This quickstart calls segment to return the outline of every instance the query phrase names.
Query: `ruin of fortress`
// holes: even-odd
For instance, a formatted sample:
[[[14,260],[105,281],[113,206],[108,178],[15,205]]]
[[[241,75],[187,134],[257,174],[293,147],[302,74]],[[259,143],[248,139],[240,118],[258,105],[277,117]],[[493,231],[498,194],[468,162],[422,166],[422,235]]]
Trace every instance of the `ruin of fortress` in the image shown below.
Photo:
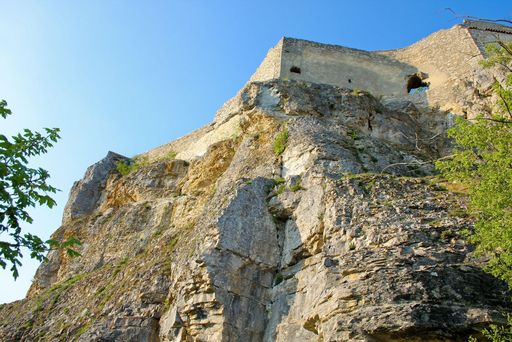
[[[429,106],[439,106],[448,111],[463,114],[468,111],[470,104],[460,103],[460,93],[466,91],[466,85],[462,81],[482,68],[478,63],[485,55],[485,45],[491,42],[512,40],[512,27],[482,21],[466,20],[463,24],[457,25],[449,29],[439,31],[412,45],[401,49],[371,52],[334,45],[323,44],[305,40],[283,37],[268,53],[266,57],[252,77],[250,81],[263,81],[272,79],[297,80],[333,85],[345,88],[364,90],[376,96],[392,98],[407,96],[416,103],[428,101]],[[410,90],[422,86],[428,86],[428,92],[409,97]]]

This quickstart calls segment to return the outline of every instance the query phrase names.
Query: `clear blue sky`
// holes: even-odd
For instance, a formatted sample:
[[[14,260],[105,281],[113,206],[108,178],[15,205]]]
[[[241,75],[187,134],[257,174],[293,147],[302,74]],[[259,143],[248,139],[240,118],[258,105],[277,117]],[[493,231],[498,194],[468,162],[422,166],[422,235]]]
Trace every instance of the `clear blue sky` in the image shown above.
[[[110,149],[129,157],[170,141],[210,122],[216,110],[246,82],[270,48],[282,35],[369,50],[392,49],[406,46],[439,29],[450,27],[461,21],[444,9],[450,7],[459,14],[491,18],[512,18],[512,1],[303,1],[299,0],[235,1],[180,0],[154,1],[103,0],[49,1],[22,1],[0,0],[0,98],[7,101],[14,115],[0,122],[0,133],[11,135],[23,128],[61,127],[62,139],[52,151],[34,164],[50,170],[53,184],[63,190],[56,197],[58,208],[34,211],[35,224],[25,227],[45,239],[59,226],[63,208],[73,181],[81,178],[87,166],[102,158]],[[14,283],[9,272],[0,270],[0,303],[23,298],[38,264],[25,258],[20,278]]]

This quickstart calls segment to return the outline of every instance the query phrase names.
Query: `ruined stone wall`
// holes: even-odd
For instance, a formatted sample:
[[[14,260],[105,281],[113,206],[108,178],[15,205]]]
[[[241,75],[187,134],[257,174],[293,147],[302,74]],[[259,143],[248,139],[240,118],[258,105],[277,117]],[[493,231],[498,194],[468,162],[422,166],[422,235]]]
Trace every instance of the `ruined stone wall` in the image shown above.
[[[512,38],[510,34],[494,32],[468,28],[464,25],[457,25],[449,29],[439,31],[408,47],[398,50],[384,51],[379,53],[414,66],[428,75],[426,81],[430,83],[429,91],[424,94],[426,104],[431,107],[437,107],[456,114],[472,117],[482,113],[489,112],[492,105],[492,92],[491,88],[495,76],[495,71],[481,68],[480,61],[484,58],[483,47],[486,42],[494,41],[498,36],[505,40]]]
[[[375,95],[396,96],[406,95],[406,80],[408,75],[416,73],[416,68],[387,57],[364,51],[332,45],[321,44],[303,40],[284,38],[280,77],[284,79],[310,81],[310,82],[335,85],[340,87],[365,90]]]
[[[448,29],[439,31],[406,48],[395,50],[370,52],[333,45],[329,45],[285,37],[271,50],[250,81],[263,81],[278,78],[285,80],[300,80],[314,83],[335,85],[344,88],[363,90],[385,98],[404,98],[424,107],[437,107],[456,114],[472,117],[483,112],[488,112],[492,106],[491,86],[495,76],[490,70],[483,70],[479,62],[485,57],[484,48],[486,43],[498,40],[512,41],[512,29],[494,24],[480,27],[480,22],[467,22]],[[415,74],[420,75],[424,82],[429,84],[428,92],[411,95],[407,93],[407,82],[409,77]],[[503,29],[498,31],[494,26]]]
[[[281,63],[282,57],[282,52],[283,38],[272,48],[268,52],[265,58],[256,71],[252,76],[248,82],[257,81],[262,81],[274,79],[279,78],[280,74]]]
[[[470,80],[477,71],[481,70],[479,62],[483,57],[467,29],[458,25],[449,29],[439,31],[408,47],[399,50],[383,51],[378,53],[414,66],[429,76],[426,80],[430,85],[425,100],[429,106],[438,106],[445,110],[459,113],[463,113],[469,110],[472,104],[466,101],[473,96],[467,91],[473,92],[475,87]]]
[[[482,53],[485,55],[485,45],[492,42],[501,41],[508,42],[512,41],[512,33],[495,32],[489,31],[485,31],[474,29],[469,28],[468,31],[471,36]]]
[[[461,26],[465,27],[468,31],[475,43],[483,54],[485,55],[485,45],[489,43],[500,41],[508,42],[512,41],[512,27],[508,26],[501,25],[497,23],[484,21],[470,20],[465,20]]]

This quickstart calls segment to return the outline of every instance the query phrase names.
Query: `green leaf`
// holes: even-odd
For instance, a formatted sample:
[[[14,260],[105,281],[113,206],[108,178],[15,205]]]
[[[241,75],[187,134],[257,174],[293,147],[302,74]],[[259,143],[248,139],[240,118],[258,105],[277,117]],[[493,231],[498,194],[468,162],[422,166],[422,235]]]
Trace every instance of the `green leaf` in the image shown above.
[[[469,212],[476,220],[474,231],[469,237],[469,241],[476,245],[476,254],[485,255],[489,260],[486,267],[488,272],[508,282],[512,289],[512,127],[512,73],[508,72],[504,83],[494,83],[493,90],[499,100],[492,116],[480,116],[470,121],[461,118],[457,118],[453,127],[448,130],[448,136],[454,140],[453,153],[449,159],[440,161],[435,165],[447,179],[465,184],[470,197]],[[512,43],[490,44],[487,48],[490,57],[482,63],[485,67],[504,66],[512,70]]]
[[[60,137],[58,128],[51,129],[47,128],[42,133],[26,129],[10,138],[0,133],[0,231],[9,233],[9,241],[0,241],[0,266],[4,269],[9,265],[14,278],[18,278],[18,267],[21,266],[22,248],[28,248],[30,257],[39,260],[43,260],[47,251],[61,245],[56,240],[43,241],[36,235],[28,233],[23,234],[21,225],[34,222],[26,210],[37,205],[51,208],[55,206],[56,202],[50,195],[58,190],[47,183],[50,175],[47,171],[41,168],[32,168],[29,163],[29,158],[46,153]],[[5,118],[13,113],[8,109],[6,101],[2,100],[0,104],[0,117]],[[75,245],[76,242],[69,245]]]

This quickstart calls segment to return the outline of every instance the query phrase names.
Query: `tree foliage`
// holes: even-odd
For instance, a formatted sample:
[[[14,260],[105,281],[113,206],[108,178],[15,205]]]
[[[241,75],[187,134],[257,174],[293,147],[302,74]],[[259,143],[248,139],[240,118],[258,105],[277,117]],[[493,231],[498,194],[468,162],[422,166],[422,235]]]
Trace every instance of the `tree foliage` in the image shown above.
[[[449,135],[454,138],[457,144],[452,159],[445,161],[439,162],[438,166],[449,179],[463,182],[467,187],[470,198],[470,213],[477,218],[474,233],[469,239],[477,246],[477,252],[489,256],[488,270],[494,275],[503,279],[512,285],[512,153],[512,126],[506,123],[487,120],[481,117],[471,123],[462,119],[456,120],[456,125],[449,131]]]
[[[512,287],[512,43],[498,42],[487,47],[488,58],[481,63],[485,68],[496,67],[505,70],[505,79],[500,82],[496,81],[493,88],[498,100],[494,113],[486,116],[480,116],[470,121],[458,118],[454,126],[448,130],[448,135],[454,139],[455,144],[452,156],[446,160],[438,161],[437,166],[448,179],[464,183],[468,191],[470,199],[469,210],[476,220],[474,231],[468,238],[475,245],[477,254],[488,256],[487,271],[504,280]],[[509,317],[507,326],[493,326],[483,331],[484,336],[492,341],[512,341],[512,319]]]
[[[34,221],[27,210],[38,205],[52,208],[56,203],[50,195],[58,190],[47,183],[50,176],[48,172],[41,168],[32,168],[28,166],[29,158],[46,153],[60,137],[58,128],[45,128],[44,133],[36,132],[26,129],[22,132],[10,138],[0,133],[0,234],[2,238],[0,242],[0,266],[5,269],[9,265],[14,278],[18,278],[18,266],[21,266],[22,248],[28,248],[31,257],[40,261],[45,258],[45,253],[51,248],[60,247],[67,248],[69,254],[77,254],[70,247],[78,243],[77,239],[71,239],[63,243],[52,240],[44,241],[37,236],[30,233],[22,233],[22,222],[30,223]],[[12,114],[3,99],[0,103],[0,116],[5,119]]]

